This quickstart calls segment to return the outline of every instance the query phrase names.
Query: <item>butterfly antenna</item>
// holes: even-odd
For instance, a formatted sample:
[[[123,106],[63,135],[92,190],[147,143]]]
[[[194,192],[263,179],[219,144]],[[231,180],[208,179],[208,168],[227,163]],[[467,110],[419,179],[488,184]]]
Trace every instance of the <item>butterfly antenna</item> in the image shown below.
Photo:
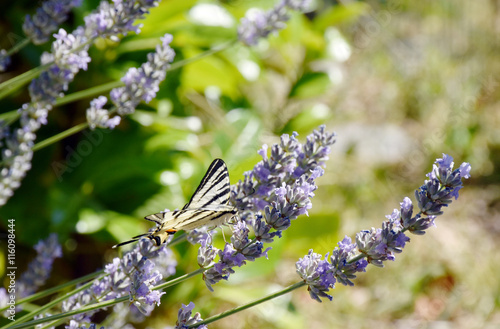
[[[115,248],[128,244],[138,241],[140,239],[131,239],[133,240],[126,241],[113,246],[112,248]]]

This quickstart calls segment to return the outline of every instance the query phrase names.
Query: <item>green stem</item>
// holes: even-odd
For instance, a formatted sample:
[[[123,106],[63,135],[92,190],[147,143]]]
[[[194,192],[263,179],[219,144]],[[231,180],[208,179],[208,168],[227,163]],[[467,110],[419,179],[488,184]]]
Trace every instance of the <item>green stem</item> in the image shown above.
[[[97,86],[84,90],[73,93],[60,98],[56,100],[55,106],[63,105],[78,100],[94,96],[103,94],[110,90],[124,85],[120,80],[110,82]]]
[[[128,300],[130,296],[124,296],[115,299],[102,302],[90,305],[79,309],[66,312],[31,321],[24,323],[19,324],[15,321],[16,324],[11,326],[5,326],[0,329],[5,329],[9,328],[13,329],[24,328],[32,327],[38,324],[65,318],[75,315],[95,310],[110,306]]]
[[[306,285],[306,282],[301,281],[290,286],[282,290],[262,298],[241,306],[232,309],[221,313],[217,315],[210,317],[198,323],[187,326],[187,328],[193,328],[198,327],[202,325],[206,325],[231,315],[244,310],[262,303],[280,296],[299,288]]]
[[[190,58],[179,61],[171,65],[167,71],[172,71],[203,58],[214,54],[224,50],[235,44],[238,40],[239,39],[234,39],[229,41],[218,46],[214,47],[209,50],[199,54]]]
[[[10,49],[7,51],[7,55],[10,56],[11,56],[16,53],[23,48],[28,45],[31,41],[29,38],[25,38],[16,44]]]
[[[17,76],[2,83],[0,83],[0,99],[1,99],[10,94],[38,76],[42,71],[44,71],[54,63],[48,63],[37,67]]]
[[[352,258],[347,261],[347,264],[351,264],[366,257],[366,255],[362,253],[359,254]]]
[[[88,127],[88,122],[84,122],[77,125],[62,132],[44,140],[34,145],[32,149],[34,151],[36,151],[43,148],[72,135],[85,129]]]
[[[10,125],[19,118],[20,114],[18,110],[14,110],[0,114],[0,121],[5,121],[3,122],[7,125]]]
[[[91,279],[95,278],[95,277],[104,273],[104,269],[99,271],[95,272],[65,283],[52,288],[47,289],[45,290],[23,298],[16,302],[16,306],[20,305],[27,302],[32,302],[39,299],[60,291],[68,287],[73,286]],[[9,307],[0,308],[0,313],[1,313]]]
[[[196,275],[201,273],[210,267],[206,267],[208,268],[200,268],[192,272],[183,275],[174,279],[158,285],[152,288],[152,290],[162,290],[169,287],[182,282]]]

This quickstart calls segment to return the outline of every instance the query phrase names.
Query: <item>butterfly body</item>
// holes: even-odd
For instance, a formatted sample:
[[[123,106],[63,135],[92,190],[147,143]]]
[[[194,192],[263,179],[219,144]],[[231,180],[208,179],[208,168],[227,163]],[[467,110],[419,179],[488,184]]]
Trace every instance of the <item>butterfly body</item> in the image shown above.
[[[192,230],[207,225],[215,227],[224,223],[237,214],[236,208],[228,204],[230,191],[229,177],[226,165],[222,159],[215,159],[210,166],[200,184],[188,203],[180,210],[169,212],[162,212],[146,216],[145,219],[157,223],[157,229],[151,233],[143,234],[133,237],[133,239],[114,246],[115,247],[137,241],[140,237],[145,237],[149,238],[158,246],[165,242],[169,235],[173,234],[179,230]]]

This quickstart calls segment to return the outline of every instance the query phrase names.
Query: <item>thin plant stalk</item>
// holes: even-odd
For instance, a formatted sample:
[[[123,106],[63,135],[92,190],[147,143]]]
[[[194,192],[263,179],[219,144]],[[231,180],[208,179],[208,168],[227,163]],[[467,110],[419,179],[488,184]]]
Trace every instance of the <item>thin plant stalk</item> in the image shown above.
[[[217,315],[207,318],[200,322],[187,326],[187,328],[193,328],[198,327],[202,325],[206,325],[221,319],[239,312],[252,307],[283,295],[301,287],[305,286],[307,284],[302,281],[294,284],[284,289],[272,294],[244,305],[237,307],[227,311],[225,311]]]

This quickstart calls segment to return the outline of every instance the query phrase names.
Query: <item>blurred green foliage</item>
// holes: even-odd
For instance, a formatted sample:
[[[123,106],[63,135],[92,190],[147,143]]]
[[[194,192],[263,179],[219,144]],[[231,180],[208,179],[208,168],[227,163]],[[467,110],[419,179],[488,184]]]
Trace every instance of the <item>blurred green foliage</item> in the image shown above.
[[[437,227],[422,237],[413,236],[405,251],[383,269],[371,268],[356,280],[356,287],[336,287],[333,301],[319,304],[309,298],[306,289],[218,322],[213,328],[372,328],[431,328],[440,323],[449,328],[495,328],[500,325],[499,244],[499,163],[500,136],[498,34],[500,27],[500,8],[496,1],[393,1],[338,2],[317,0],[310,14],[293,13],[286,29],[250,49],[236,42],[222,51],[190,63],[168,73],[156,99],[128,117],[113,131],[83,132],[35,153],[32,169],[8,204],[0,209],[0,229],[5,230],[7,218],[16,218],[18,259],[28,259],[33,256],[32,245],[56,231],[64,248],[64,260],[58,260],[48,287],[94,271],[117,254],[110,246],[148,229],[151,224],[141,220],[145,215],[182,206],[190,197],[213,158],[220,157],[228,163],[232,184],[236,182],[261,159],[256,153],[263,143],[277,143],[279,134],[297,131],[301,140],[321,123],[340,135],[315,196],[309,217],[300,218],[273,245],[268,258],[245,266],[210,293],[199,276],[169,290],[145,326],[160,327],[174,323],[179,305],[193,300],[204,318],[298,281],[294,263],[312,247],[317,253],[327,254],[345,234],[353,237],[358,230],[379,226],[405,196],[410,196],[423,182],[432,162],[444,152],[454,156],[456,166],[465,160],[472,164],[472,179],[466,182],[460,198],[438,220]],[[162,1],[143,22],[142,34],[125,38],[119,43],[101,40],[89,51],[92,58],[88,71],[78,74],[68,93],[120,79],[129,67],[139,66],[165,33],[172,33],[177,62],[195,57],[236,37],[236,24],[249,7],[270,8],[270,1],[176,1]],[[89,98],[55,108],[36,139],[40,141],[84,121]],[[5,4],[0,22],[0,32],[9,37],[0,41],[0,47],[9,48],[9,42],[22,35],[21,23],[28,1]],[[233,27],[207,26],[194,21],[189,11],[201,3],[211,3],[223,8],[234,20]],[[14,57],[11,70],[0,75],[1,82],[37,66],[41,53],[51,46],[27,47]],[[178,274],[196,269],[196,248],[185,243],[176,248],[179,263]],[[26,88],[0,101],[1,113],[18,109],[29,98]],[[86,1],[64,26],[70,30],[82,23],[83,17],[97,6],[97,1]],[[222,237],[215,245],[223,246]]]

